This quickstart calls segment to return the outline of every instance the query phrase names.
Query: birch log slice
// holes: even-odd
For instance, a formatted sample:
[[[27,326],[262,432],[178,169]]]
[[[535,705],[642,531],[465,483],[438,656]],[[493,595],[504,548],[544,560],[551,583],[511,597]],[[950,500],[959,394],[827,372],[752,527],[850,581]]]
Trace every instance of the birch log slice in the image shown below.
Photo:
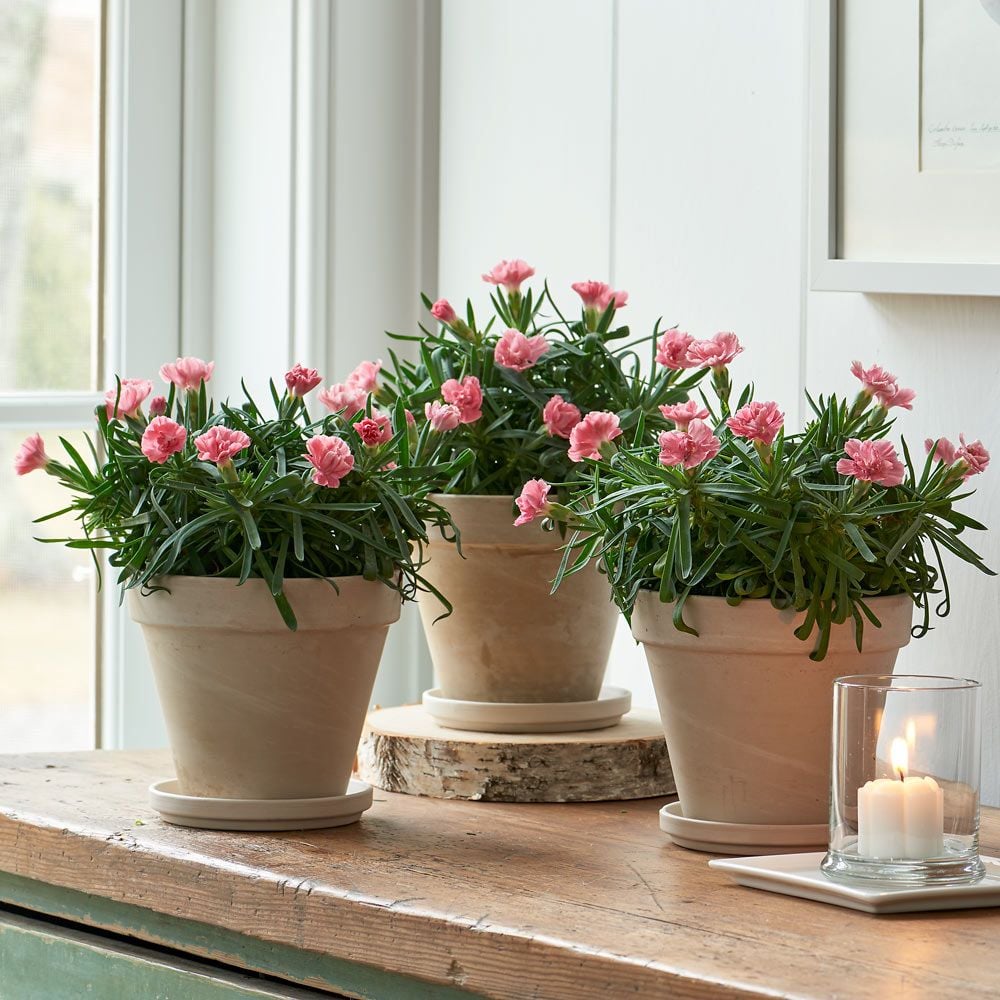
[[[444,728],[434,722],[421,705],[375,710],[368,717],[358,753],[359,775],[364,781],[387,791],[440,798],[511,802],[574,802],[634,799],[674,794],[675,788],[660,720],[654,712],[633,711],[615,726],[600,731],[548,734],[504,734],[476,733]]]

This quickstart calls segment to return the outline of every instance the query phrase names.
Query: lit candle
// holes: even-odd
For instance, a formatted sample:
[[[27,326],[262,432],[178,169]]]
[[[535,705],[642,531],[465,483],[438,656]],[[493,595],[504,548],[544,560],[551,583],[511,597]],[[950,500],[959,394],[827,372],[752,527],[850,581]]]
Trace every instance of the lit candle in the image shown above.
[[[908,777],[908,741],[902,737],[892,740],[890,759],[898,778],[869,780],[858,792],[858,856],[875,859],[925,859],[943,854],[943,791],[932,777]]]

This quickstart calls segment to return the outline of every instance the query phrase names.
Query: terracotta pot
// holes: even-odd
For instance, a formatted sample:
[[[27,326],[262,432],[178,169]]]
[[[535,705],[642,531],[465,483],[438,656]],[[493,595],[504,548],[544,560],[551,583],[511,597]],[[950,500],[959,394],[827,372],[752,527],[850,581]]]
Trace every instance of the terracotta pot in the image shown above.
[[[461,532],[462,555],[431,528],[430,560],[422,572],[455,606],[452,616],[436,621],[445,609],[432,595],[422,595],[418,603],[440,690],[445,698],[490,702],[558,702],[594,700],[600,693],[618,615],[605,577],[592,568],[568,578],[554,595],[549,592],[560,562],[563,540],[557,531],[543,531],[538,522],[515,529],[512,496],[433,496],[448,509]]]
[[[166,723],[181,794],[234,798],[279,799],[343,795],[346,791],[389,625],[400,617],[400,596],[384,584],[353,577],[335,579],[339,594],[324,580],[286,579],[284,589],[299,621],[295,633],[286,628],[262,579],[252,579],[238,587],[233,579],[173,576],[158,581],[170,590],[145,596],[129,590],[130,613],[143,630]]]
[[[828,654],[820,663],[808,659],[814,640],[800,641],[792,633],[804,616],[776,610],[767,600],[748,600],[733,608],[721,597],[691,597],[685,604],[685,621],[701,634],[697,637],[677,631],[671,622],[673,604],[661,604],[656,593],[644,590],[636,602],[632,624],[634,637],[644,644],[684,816],[731,823],[820,824],[827,822],[830,784],[833,680],[846,674],[891,674],[899,649],[909,642],[913,603],[907,595],[874,598],[868,603],[883,625],[879,629],[866,622],[862,653],[855,648],[853,621],[833,629]]]

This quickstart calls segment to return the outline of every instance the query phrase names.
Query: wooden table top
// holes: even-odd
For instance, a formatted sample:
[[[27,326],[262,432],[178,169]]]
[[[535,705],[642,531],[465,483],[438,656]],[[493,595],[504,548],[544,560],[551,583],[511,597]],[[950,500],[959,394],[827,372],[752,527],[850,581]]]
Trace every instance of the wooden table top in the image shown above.
[[[146,803],[147,784],[172,772],[166,752],[152,751],[0,756],[0,871],[364,964],[490,997],[587,998],[621,997],[722,998],[753,996],[812,998],[963,998],[1000,996],[1000,911],[985,910],[878,917],[737,886],[705,865],[709,856],[673,847],[658,829],[657,811],[665,800],[567,805],[522,805],[435,800],[376,792],[374,805],[359,824],[327,832],[240,834],[187,830],[163,824]],[[1000,813],[984,811],[984,854],[1000,851]]]

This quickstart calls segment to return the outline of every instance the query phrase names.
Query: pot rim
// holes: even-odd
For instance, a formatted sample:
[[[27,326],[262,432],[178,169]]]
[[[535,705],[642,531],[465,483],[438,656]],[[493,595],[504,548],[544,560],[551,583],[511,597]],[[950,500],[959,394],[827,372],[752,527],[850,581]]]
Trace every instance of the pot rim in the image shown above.
[[[515,527],[514,495],[470,494],[451,494],[435,493],[428,497],[448,511],[460,532],[460,542],[463,550],[476,548],[532,550],[542,553],[554,551],[566,543],[557,530],[545,530],[539,521]]]
[[[645,644],[683,649],[693,652],[713,653],[741,651],[779,655],[806,656],[814,644],[815,633],[805,640],[798,639],[793,632],[805,618],[805,612],[775,608],[767,598],[746,598],[737,606],[729,605],[725,597],[710,595],[693,595],[685,601],[686,623],[699,631],[699,636],[675,630],[672,621],[674,602],[661,603],[655,590],[642,590],[637,597],[631,620],[633,638]],[[882,623],[879,628],[866,621],[861,654],[855,646],[853,619],[833,626],[828,651],[862,655],[880,650],[901,648],[910,643],[914,603],[908,593],[883,595],[867,599],[874,607]]]
[[[440,502],[439,498],[455,500],[455,499],[475,501],[486,500],[494,501],[503,500],[508,500],[512,505],[515,499],[514,494],[478,494],[456,493],[447,493],[435,492],[427,495],[436,502]]]
[[[297,632],[291,632],[282,619],[267,583],[260,577],[251,578],[239,585],[237,578],[181,575],[166,575],[153,580],[165,588],[145,595],[136,587],[127,591],[131,618],[141,625],[232,630],[254,633],[284,631],[292,635],[303,632],[330,631],[353,627],[386,627],[400,618],[402,599],[399,593],[380,580],[370,581],[359,575],[327,578],[299,577],[284,580],[283,586],[298,623]],[[336,584],[340,592],[329,585]]]
[[[701,595],[693,594],[685,599],[685,608],[695,602],[723,602],[728,603],[728,599],[724,596],[714,595]],[[874,602],[897,601],[903,597],[912,602],[908,593],[904,592],[899,594],[880,594],[866,599],[866,603],[870,604]],[[753,598],[749,597],[743,597],[739,605],[729,605],[735,611],[744,606],[770,605],[770,599],[766,597]],[[658,592],[654,589],[644,588],[639,590],[636,600],[645,594],[658,596]],[[776,612],[785,613],[788,609],[775,609]],[[674,602],[667,602],[664,606],[671,607]]]

